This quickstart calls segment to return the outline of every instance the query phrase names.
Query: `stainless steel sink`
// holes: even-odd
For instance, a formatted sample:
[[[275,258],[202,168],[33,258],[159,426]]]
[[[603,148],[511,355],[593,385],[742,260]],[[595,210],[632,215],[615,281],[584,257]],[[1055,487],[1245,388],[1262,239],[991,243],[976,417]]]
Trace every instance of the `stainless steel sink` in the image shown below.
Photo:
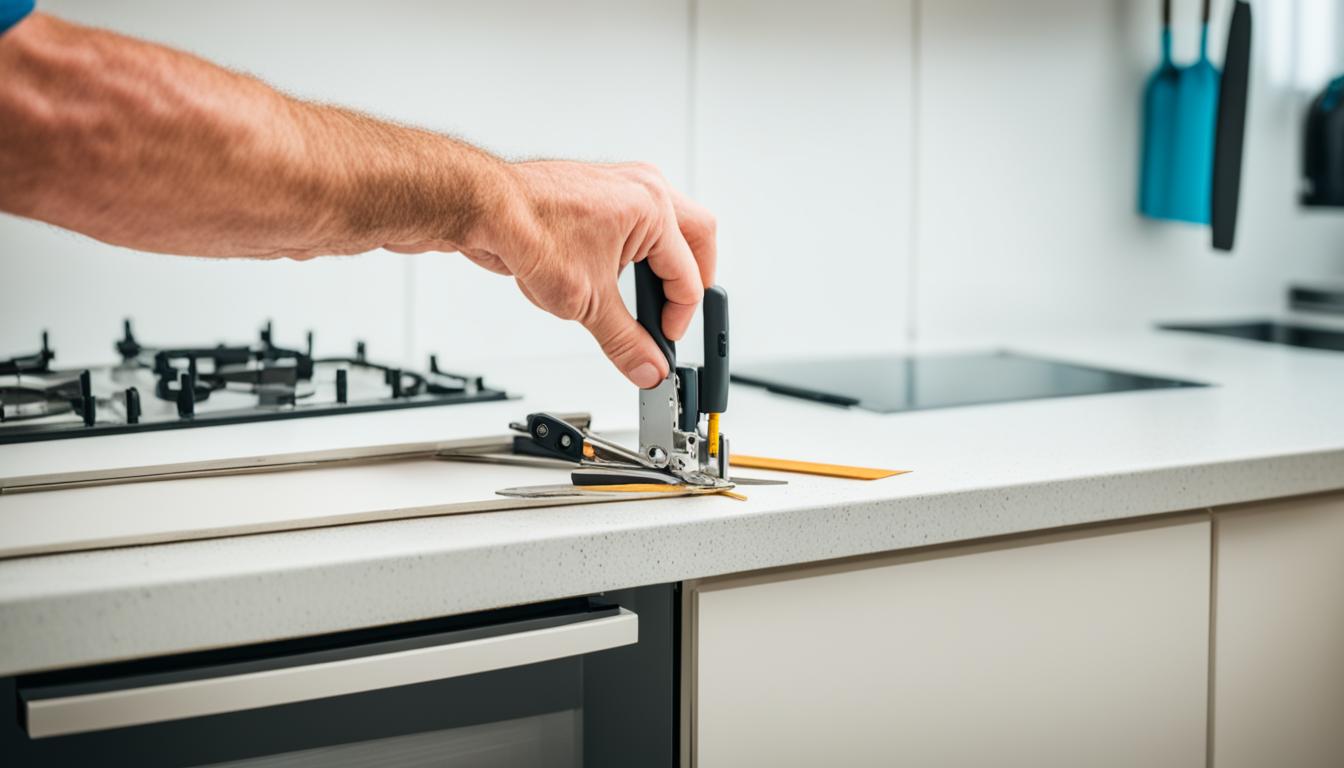
[[[1209,323],[1176,323],[1159,325],[1160,329],[1211,334],[1292,346],[1344,352],[1344,331],[1269,320]]]

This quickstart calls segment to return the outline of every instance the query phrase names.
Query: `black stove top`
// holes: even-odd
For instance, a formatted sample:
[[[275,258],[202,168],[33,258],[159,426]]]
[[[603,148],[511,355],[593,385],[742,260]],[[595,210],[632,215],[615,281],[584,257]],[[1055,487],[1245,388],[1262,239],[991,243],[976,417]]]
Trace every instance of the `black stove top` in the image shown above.
[[[0,361],[0,444],[63,438],[465,403],[506,399],[506,392],[485,386],[483,377],[441,370],[435,356],[430,356],[427,371],[415,371],[373,361],[360,341],[350,357],[314,357],[312,332],[308,332],[302,349],[275,344],[269,321],[255,343],[193,347],[155,347],[140,343],[127,319],[121,339],[114,344],[122,362],[109,366],[54,368],[55,354],[44,331],[39,352]]]
[[[736,382],[760,386],[781,394],[886,413],[1025,400],[1143,390],[1204,386],[1197,382],[1160,378],[996,351],[980,353],[917,356],[892,356],[800,361],[741,367],[731,378]]]

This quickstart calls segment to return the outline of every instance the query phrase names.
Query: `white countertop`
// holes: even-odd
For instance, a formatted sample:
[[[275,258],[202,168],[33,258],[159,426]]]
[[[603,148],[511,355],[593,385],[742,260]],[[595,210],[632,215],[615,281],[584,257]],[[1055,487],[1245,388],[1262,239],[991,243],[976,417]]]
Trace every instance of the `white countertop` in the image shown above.
[[[0,675],[300,636],[485,609],[623,587],[1344,488],[1344,355],[1191,334],[1143,332],[1104,338],[1035,340],[1007,345],[1015,351],[1130,371],[1210,382],[1216,386],[1044,400],[888,415],[808,403],[737,385],[724,423],[736,452],[914,470],[911,474],[870,482],[789,475],[789,486],[745,486],[746,503],[718,497],[642,501],[433,517],[0,561]],[[455,503],[486,488],[557,481],[547,470],[422,461],[261,475],[148,483],[124,498],[112,488],[44,493],[52,505],[79,503],[115,515],[117,504],[154,498],[190,513],[193,502],[222,494],[241,503],[367,504],[414,506]],[[536,363],[504,381],[529,395],[520,401],[435,409],[437,420],[462,409],[481,409],[465,422],[506,422],[534,410],[593,410],[598,428],[629,427],[635,416],[634,392],[605,370],[584,377]],[[297,434],[311,419],[265,425]]]

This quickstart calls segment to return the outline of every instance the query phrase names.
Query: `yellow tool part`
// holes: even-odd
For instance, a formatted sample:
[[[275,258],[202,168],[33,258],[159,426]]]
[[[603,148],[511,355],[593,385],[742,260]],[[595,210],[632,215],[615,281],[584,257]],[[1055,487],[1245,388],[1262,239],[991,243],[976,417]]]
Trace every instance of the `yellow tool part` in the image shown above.
[[[747,500],[746,496],[728,489],[714,488],[698,488],[682,485],[650,483],[631,483],[625,484],[582,486],[575,486],[580,490],[592,492],[662,493],[670,493],[682,495],[723,495],[741,501]]]
[[[708,445],[708,452],[710,456],[717,456],[719,443],[719,424],[720,414],[712,412],[708,414],[708,429],[707,433]]]
[[[751,468],[820,475],[850,479],[875,480],[907,473],[910,470],[893,470],[821,463],[735,454],[731,458],[733,468]]]

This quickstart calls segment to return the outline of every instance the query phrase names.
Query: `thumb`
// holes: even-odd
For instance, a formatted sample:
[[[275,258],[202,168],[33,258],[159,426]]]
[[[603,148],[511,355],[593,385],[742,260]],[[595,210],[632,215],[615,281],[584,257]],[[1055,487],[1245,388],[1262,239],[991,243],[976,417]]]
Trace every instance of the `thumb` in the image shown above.
[[[647,389],[656,386],[666,378],[669,372],[667,360],[651,337],[629,312],[618,294],[600,303],[598,312],[584,325],[594,337],[610,361],[633,383],[641,389]]]

